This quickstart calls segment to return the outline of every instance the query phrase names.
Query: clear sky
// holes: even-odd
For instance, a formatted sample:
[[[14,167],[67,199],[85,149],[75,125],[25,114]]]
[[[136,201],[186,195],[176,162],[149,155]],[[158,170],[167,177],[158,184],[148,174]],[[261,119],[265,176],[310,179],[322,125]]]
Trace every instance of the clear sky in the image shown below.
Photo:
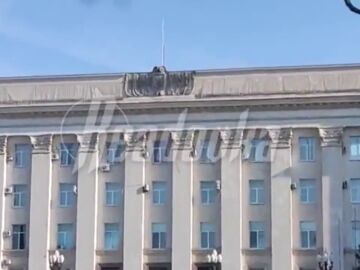
[[[171,70],[291,65],[316,64],[360,63],[360,15],[352,14],[345,6],[343,0],[154,0],[0,0],[0,76],[89,73],[141,71],[149,71],[155,65],[161,64],[161,24],[164,16],[166,32],[166,67]]]

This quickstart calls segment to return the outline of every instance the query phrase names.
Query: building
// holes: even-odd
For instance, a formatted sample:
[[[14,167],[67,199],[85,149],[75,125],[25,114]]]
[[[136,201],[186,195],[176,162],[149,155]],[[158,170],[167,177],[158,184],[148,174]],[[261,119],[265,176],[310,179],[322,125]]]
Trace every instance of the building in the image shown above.
[[[334,270],[348,270],[355,266],[355,248],[360,241],[360,65],[331,66],[168,72],[161,66],[148,73],[0,78],[0,204],[0,257],[2,269],[31,270],[49,269],[49,256],[58,249],[66,258],[62,269],[79,270],[144,270],[176,270],[199,269],[246,270],[251,269],[282,270],[317,269],[316,255],[327,250],[334,264]],[[221,264],[212,265],[206,258],[215,248],[222,257]]]

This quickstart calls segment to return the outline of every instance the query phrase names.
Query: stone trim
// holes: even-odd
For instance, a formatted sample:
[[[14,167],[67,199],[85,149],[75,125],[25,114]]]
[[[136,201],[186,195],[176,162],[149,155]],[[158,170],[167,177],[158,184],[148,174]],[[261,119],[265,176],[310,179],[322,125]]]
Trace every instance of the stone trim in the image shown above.
[[[50,153],[50,149],[52,142],[52,137],[51,133],[46,135],[30,136],[30,138],[32,146],[32,153],[35,154],[40,154],[44,153],[45,154]]]
[[[194,148],[193,143],[194,139],[195,131],[189,131],[183,130],[181,131],[172,131],[171,134],[171,138],[173,142],[172,145],[173,150],[193,149]]]
[[[146,141],[147,137],[146,133],[141,132],[125,132],[124,135],[124,141],[126,146],[125,150],[128,152],[141,151],[143,152],[146,151]]]
[[[99,139],[98,133],[89,133],[87,134],[78,134],[77,136],[77,140],[79,143],[79,152],[93,152],[97,150],[98,143]]]
[[[342,146],[342,142],[343,128],[341,127],[330,127],[326,128],[319,128],[319,134],[322,140],[321,142],[321,146],[324,147],[340,147]]]
[[[271,140],[271,148],[279,149],[282,148],[289,148],[291,145],[292,134],[292,130],[290,129],[268,129],[268,133]]]
[[[242,129],[237,130],[231,129],[227,129],[225,130],[221,130],[220,133],[220,137],[222,142],[221,147],[224,149],[237,148],[241,148],[241,146],[243,138],[243,134],[244,134]]]
[[[0,136],[0,155],[5,155],[7,151],[7,136]]]

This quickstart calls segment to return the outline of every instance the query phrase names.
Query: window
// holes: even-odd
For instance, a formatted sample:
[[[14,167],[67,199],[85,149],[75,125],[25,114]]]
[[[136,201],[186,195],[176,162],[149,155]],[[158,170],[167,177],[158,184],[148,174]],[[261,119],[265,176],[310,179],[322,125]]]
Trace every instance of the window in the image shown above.
[[[73,225],[74,224],[58,224],[57,241],[57,247],[60,249],[67,249],[65,250],[72,249],[74,246],[74,235],[73,230],[74,232]]]
[[[300,139],[299,137],[300,153],[300,161],[314,161],[315,159],[315,138],[311,137],[301,137]]]
[[[16,144],[15,147],[15,167],[22,168],[27,166],[29,162],[29,158],[30,150],[29,144]]]
[[[204,249],[214,249],[215,247],[215,229],[213,224],[207,223],[202,223],[200,224],[201,236],[201,248]]]
[[[26,241],[26,225],[13,225],[12,228],[12,249],[15,250],[21,250],[25,249]]]
[[[13,185],[13,207],[16,208],[24,208],[26,204],[26,189],[27,189],[26,185]]]
[[[166,247],[166,224],[157,223],[153,223],[152,226],[152,248],[155,249],[165,249]]]
[[[359,160],[360,158],[360,136],[353,136],[351,137],[350,138],[350,158],[353,160]]]
[[[358,220],[356,221],[352,221],[352,245],[354,249],[358,249],[360,244],[360,221]]]
[[[63,143],[61,144],[60,145],[60,160],[61,166],[70,166],[74,164],[75,154],[75,144],[71,143]]]
[[[351,202],[354,203],[360,203],[360,179],[351,179]]]
[[[311,179],[300,179],[300,198],[302,203],[314,203],[315,201],[315,180]]]
[[[153,203],[156,205],[161,205],[165,204],[166,200],[166,182],[155,181],[154,183],[153,181]]]
[[[118,223],[106,223],[105,226],[104,245],[104,249],[107,250],[115,250],[119,249],[120,240],[119,225]]]
[[[264,249],[265,247],[265,227],[263,222],[252,222],[254,221],[250,222],[250,248],[255,249]]]
[[[213,162],[214,160],[215,153],[215,149],[213,149],[212,145],[209,140],[204,140],[206,141],[202,141],[201,145],[200,156],[200,161],[206,163]]]
[[[155,141],[153,147],[153,163],[158,164],[159,164],[165,161],[166,150],[166,146],[165,146],[164,142],[159,141]]]
[[[316,248],[316,227],[315,223],[311,222],[300,222],[301,240],[301,248],[308,249],[312,249]]]
[[[109,206],[116,206],[120,205],[121,197],[121,187],[120,183],[107,183],[105,184],[106,192],[106,205]]]
[[[59,188],[60,189],[59,193],[59,203],[60,207],[70,207],[74,205],[75,198],[74,189],[74,184],[66,183],[60,183]]]
[[[121,144],[117,143],[107,144],[107,151],[106,153],[107,163],[111,164],[120,163],[121,159],[122,151],[123,153],[123,148]]]
[[[268,149],[269,151],[268,142],[265,140],[259,139],[255,139],[251,141],[251,145],[250,152],[249,160],[255,162],[265,162],[268,156]]]
[[[263,204],[264,202],[264,181],[262,180],[251,180],[249,181],[250,191],[250,204]]]
[[[215,202],[216,194],[216,183],[212,181],[203,181],[200,183],[201,193],[201,203],[207,205],[207,204],[211,204]]]

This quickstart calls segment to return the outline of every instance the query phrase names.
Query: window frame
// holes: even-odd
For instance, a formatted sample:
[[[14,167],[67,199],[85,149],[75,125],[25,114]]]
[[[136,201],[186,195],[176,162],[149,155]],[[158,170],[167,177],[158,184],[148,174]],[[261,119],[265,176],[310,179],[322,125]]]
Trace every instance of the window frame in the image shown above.
[[[250,179],[249,182],[249,201],[250,205],[264,205],[265,203],[265,181],[260,179]],[[259,183],[263,184],[262,185],[260,188],[256,187],[252,187],[252,183],[254,184]],[[252,201],[252,192],[254,191],[256,195],[256,201]],[[262,194],[262,201],[259,200],[259,197],[260,199]]]
[[[359,161],[360,159],[360,136],[350,136],[349,141],[350,141],[350,145],[349,158],[351,161]],[[357,140],[356,144],[355,148],[356,147],[357,154],[354,156],[352,155],[353,145],[353,140]]]
[[[74,248],[74,224],[70,223],[61,223],[57,224],[57,248],[61,250],[70,250]],[[60,230],[61,226],[70,228],[70,230]],[[60,245],[60,239],[64,241],[65,243],[64,245]]]
[[[315,162],[316,160],[316,141],[315,137],[309,136],[300,136],[298,140],[299,146],[299,161],[302,162]],[[306,156],[304,160],[302,156],[302,150],[304,146],[306,148],[305,155]],[[309,151],[313,150],[312,151],[312,152]],[[311,157],[312,154],[312,159]]]
[[[106,162],[111,165],[115,165],[121,163],[121,159],[124,147],[123,148],[123,144],[119,143],[108,143],[106,149]]]
[[[300,245],[301,249],[308,250],[313,250],[317,248],[317,227],[315,222],[311,221],[300,221]],[[305,225],[304,227],[305,224],[309,225],[310,224],[314,226],[314,228],[313,230],[309,229],[308,230],[304,229]],[[313,245],[312,244],[312,233],[315,239]],[[307,234],[306,235],[306,239],[303,239],[303,233]],[[303,245],[304,241],[302,240],[306,240],[307,245]]]
[[[261,163],[268,162],[269,160],[269,141],[265,139],[252,139],[250,142],[250,150],[248,160],[253,163]],[[267,151],[265,156],[265,150],[266,149],[267,149],[266,152]]]
[[[265,223],[261,221],[250,221],[249,224],[249,248],[255,250],[261,250],[265,249],[266,246]],[[252,238],[254,233],[255,235],[256,243],[254,247],[252,244]],[[255,228],[257,227],[261,228],[259,229]]]
[[[165,181],[153,181],[152,184],[152,203],[155,205],[165,205],[167,200],[167,182]]]
[[[354,178],[350,179],[350,199],[352,204],[360,204],[360,178]],[[358,198],[356,201],[354,198],[354,190],[358,191],[357,192]],[[356,182],[358,183],[356,189],[354,183]]]
[[[201,204],[204,205],[212,205],[216,203],[216,182],[214,181],[201,181],[200,184],[200,188]],[[208,187],[205,187],[205,185],[208,185]]]
[[[59,197],[58,204],[60,208],[70,208],[74,206],[75,205],[76,197],[74,193],[74,184],[65,182],[61,182],[60,184],[59,182]],[[65,194],[65,201],[68,203],[64,204],[62,202],[62,194]],[[62,190],[62,186],[63,188],[65,186],[71,188],[68,190]]]
[[[13,194],[12,207],[16,209],[21,209],[26,207],[27,201],[27,185],[25,184],[15,184],[11,187],[13,187]],[[15,204],[17,196],[19,199],[20,204],[18,205]],[[21,188],[20,187],[24,188],[24,189],[20,191],[16,191],[17,188]]]
[[[23,143],[18,143],[20,144],[15,144],[15,148],[14,167],[17,168],[26,168],[28,165],[28,154],[30,153],[28,147],[29,149],[29,144]],[[21,159],[21,163],[18,163],[18,156],[19,154],[21,156],[20,161]],[[21,149],[16,149],[19,148]]]
[[[151,232],[151,245],[152,249],[161,250],[166,249],[167,247],[167,225],[164,223],[152,223]],[[156,240],[157,238],[157,242]]]
[[[200,225],[200,248],[206,250],[215,249],[216,243],[216,232],[215,225],[211,223],[207,222],[201,222]],[[204,245],[202,244],[207,243]]]
[[[105,205],[108,207],[117,207],[121,205],[121,201],[122,189],[121,184],[116,182],[106,182],[105,185]],[[116,188],[114,189],[108,189],[108,187],[112,187],[111,186]],[[111,198],[111,200],[107,200],[110,198]],[[108,202],[111,201],[111,203]]]
[[[12,250],[24,250],[27,248],[26,229],[27,231],[26,224],[13,224],[12,227],[12,242],[11,244]],[[16,230],[16,228],[19,228],[19,230]],[[15,238],[17,238],[17,241],[15,241]],[[23,230],[20,229],[22,228]]]
[[[76,154],[76,144],[74,143],[60,143],[60,151],[59,149],[60,155],[60,166],[63,167],[69,167],[74,165],[75,164]],[[63,155],[65,155],[65,158],[63,158]],[[63,162],[63,160],[66,160],[66,162]]]
[[[300,202],[303,204],[315,204],[316,202],[316,180],[314,179],[303,178],[299,180],[300,188]],[[303,194],[304,190],[306,195],[306,200],[303,200]],[[304,185],[307,183],[311,183],[313,184],[312,186]],[[311,199],[311,191],[313,195],[313,200],[309,200]]]
[[[120,248],[120,241],[121,243],[120,234],[120,224],[118,223],[105,223],[104,226],[104,250],[108,251],[119,250]],[[108,243],[109,238],[110,240]],[[113,228],[117,227],[116,228],[116,229]]]
[[[166,162],[166,143],[163,141],[157,140],[153,142],[152,155],[152,160],[153,164],[161,164]]]

